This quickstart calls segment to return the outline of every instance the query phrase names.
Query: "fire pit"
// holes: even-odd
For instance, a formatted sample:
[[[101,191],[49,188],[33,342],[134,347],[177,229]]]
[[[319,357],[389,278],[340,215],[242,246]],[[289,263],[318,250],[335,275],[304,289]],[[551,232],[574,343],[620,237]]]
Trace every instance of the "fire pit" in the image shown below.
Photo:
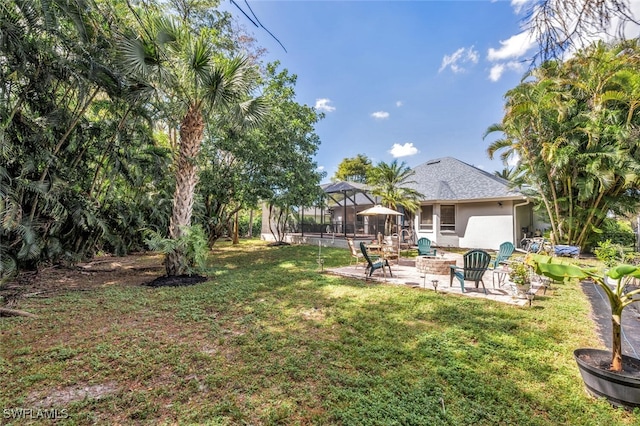
[[[456,260],[454,259],[440,258],[432,256],[417,256],[415,264],[416,268],[419,272],[423,274],[436,275],[449,275],[450,271],[450,266],[456,266]]]

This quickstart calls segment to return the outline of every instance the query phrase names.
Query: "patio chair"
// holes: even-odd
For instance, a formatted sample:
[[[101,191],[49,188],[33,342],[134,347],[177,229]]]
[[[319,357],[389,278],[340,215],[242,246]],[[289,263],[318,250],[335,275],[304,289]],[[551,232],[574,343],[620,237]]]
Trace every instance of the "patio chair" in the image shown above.
[[[368,254],[367,248],[364,242],[360,242],[360,247],[362,254],[367,263],[365,270],[365,276],[367,276],[367,271],[370,278],[375,270],[381,269],[385,278],[386,278],[386,272],[384,268],[386,266],[389,270],[390,276],[393,277],[390,266],[387,259],[381,258],[374,256]]]
[[[450,288],[452,285],[454,277],[458,279],[461,285],[462,292],[464,293],[464,280],[475,281],[476,289],[481,282],[485,294],[488,294],[483,281],[483,275],[487,270],[492,257],[486,251],[477,249],[469,251],[463,255],[464,265],[462,268],[457,266],[450,266]]]
[[[507,263],[507,261],[511,256],[515,248],[512,242],[504,242],[500,245],[498,253],[496,254],[496,258],[490,262],[490,266],[493,270],[497,268],[503,263]]]
[[[364,259],[362,252],[358,251],[355,246],[353,238],[347,238],[347,243],[351,254],[350,261],[350,266],[353,262],[355,258],[355,263],[356,267],[358,267],[360,259]]]
[[[384,237],[382,249],[383,257],[388,260],[394,260],[399,263],[400,252],[399,239],[396,233],[395,235]]]
[[[418,255],[421,256],[436,256],[436,248],[432,249],[431,246],[431,240],[425,237],[421,237],[423,238],[418,239],[417,243],[418,247]]]

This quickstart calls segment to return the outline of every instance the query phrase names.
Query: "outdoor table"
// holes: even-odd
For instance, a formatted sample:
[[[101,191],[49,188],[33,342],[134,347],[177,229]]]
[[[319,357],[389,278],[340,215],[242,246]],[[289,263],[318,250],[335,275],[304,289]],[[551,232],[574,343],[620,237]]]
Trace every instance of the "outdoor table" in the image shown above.
[[[373,254],[380,255],[382,254],[382,245],[374,243],[370,244],[368,244],[366,245],[367,249],[373,253]]]
[[[511,270],[507,267],[500,267],[493,269],[492,279],[493,281],[493,288],[495,288],[495,284],[496,274],[498,277],[498,286],[500,287],[506,282],[506,278],[507,278]]]

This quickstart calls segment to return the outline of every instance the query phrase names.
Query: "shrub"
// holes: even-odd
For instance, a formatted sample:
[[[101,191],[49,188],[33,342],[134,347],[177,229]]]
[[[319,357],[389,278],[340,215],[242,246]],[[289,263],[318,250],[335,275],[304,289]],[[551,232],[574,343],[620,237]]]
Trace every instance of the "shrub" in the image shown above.
[[[182,254],[186,260],[187,265],[183,265],[188,275],[194,275],[206,273],[206,264],[209,252],[209,249],[206,236],[203,229],[200,225],[195,225],[182,228],[182,235],[176,239],[163,237],[161,234],[155,231],[148,231],[146,240],[145,241],[151,250],[158,251],[166,255],[171,253],[178,252]]]
[[[611,267],[625,259],[624,248],[619,244],[614,243],[610,240],[606,240],[603,242],[598,242],[597,246],[594,250],[595,256],[607,266]]]
[[[602,225],[602,234],[600,234],[600,240],[603,241],[609,240],[614,243],[627,247],[635,245],[636,239],[635,233],[628,222],[614,219],[606,219]]]

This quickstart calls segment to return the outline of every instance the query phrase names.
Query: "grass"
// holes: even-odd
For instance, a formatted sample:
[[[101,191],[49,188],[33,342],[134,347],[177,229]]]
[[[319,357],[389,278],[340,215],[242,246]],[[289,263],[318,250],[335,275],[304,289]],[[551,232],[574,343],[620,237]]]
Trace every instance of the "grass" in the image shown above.
[[[3,422],[10,423],[6,409],[38,407],[45,399],[67,415],[56,424],[118,424],[305,425],[459,425],[463,424],[574,425],[624,425],[640,423],[640,412],[621,411],[586,395],[572,353],[576,347],[600,347],[589,313],[589,304],[576,284],[561,284],[536,301],[532,308],[519,308],[490,301],[445,295],[408,287],[369,283],[318,273],[317,246],[269,247],[255,240],[238,245],[218,244],[211,258],[215,273],[210,282],[188,287],[155,289],[139,286],[113,286],[88,292],[71,292],[48,299],[27,299],[19,308],[39,314],[39,319],[19,318],[1,319],[0,373],[4,379],[0,394]],[[326,267],[345,265],[349,260],[348,250],[327,248],[322,250]],[[100,398],[60,398],[81,391],[103,389]]]

